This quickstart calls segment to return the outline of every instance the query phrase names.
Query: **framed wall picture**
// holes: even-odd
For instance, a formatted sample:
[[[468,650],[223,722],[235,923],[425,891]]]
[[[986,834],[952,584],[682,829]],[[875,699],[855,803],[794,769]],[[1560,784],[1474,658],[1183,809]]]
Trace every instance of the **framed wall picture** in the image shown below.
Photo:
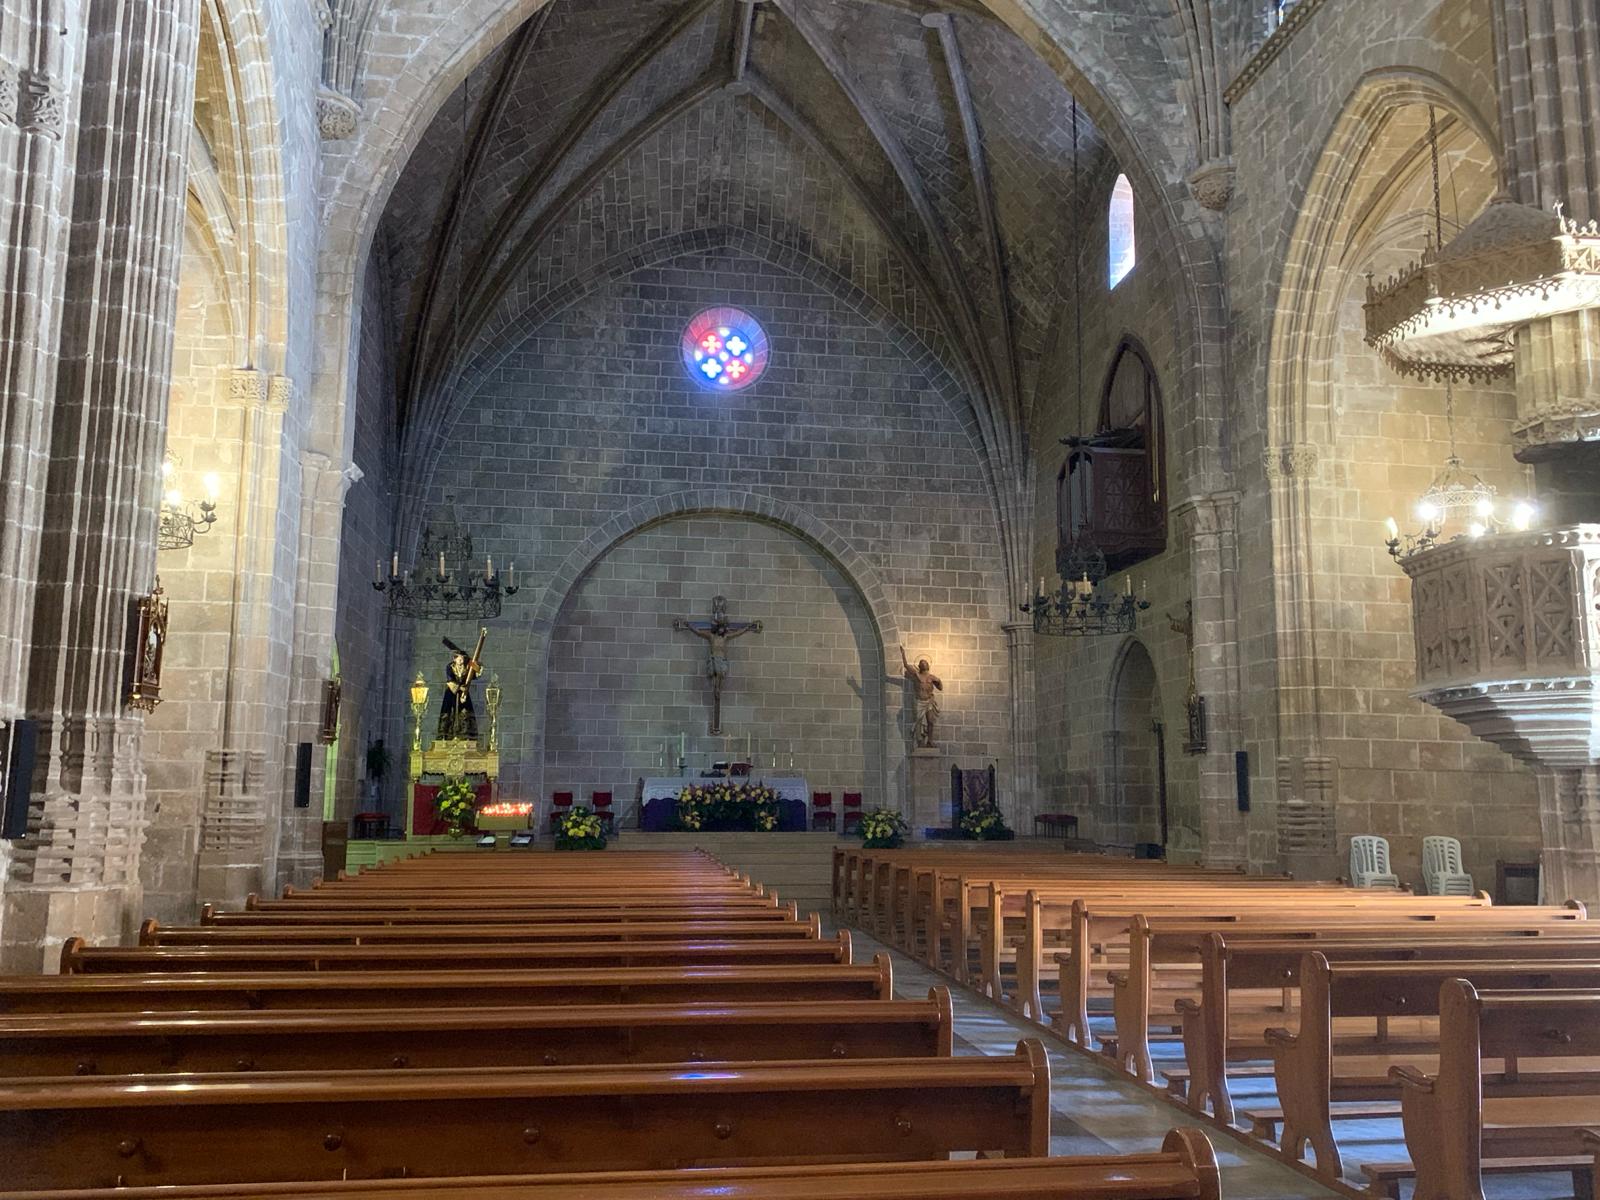
[[[133,659],[127,703],[130,708],[150,712],[160,703],[162,666],[168,629],[168,603],[158,577],[152,592],[138,601],[136,637],[133,648]]]
[[[340,711],[342,695],[342,680],[337,677],[323,681],[323,700],[319,739],[320,743],[326,745],[332,744],[338,739]]]

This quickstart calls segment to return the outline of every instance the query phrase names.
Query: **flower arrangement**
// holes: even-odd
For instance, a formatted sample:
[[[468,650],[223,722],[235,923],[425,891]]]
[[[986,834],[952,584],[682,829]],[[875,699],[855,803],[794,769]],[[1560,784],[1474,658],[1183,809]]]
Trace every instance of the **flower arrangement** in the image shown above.
[[[1006,824],[998,808],[993,802],[964,811],[960,819],[959,828],[963,837],[976,840],[1009,840],[1016,835]]]
[[[767,785],[723,780],[704,784],[692,784],[683,788],[678,797],[676,827],[688,831],[738,830],[773,831],[778,825],[778,793]]]
[[[600,850],[605,848],[606,840],[600,817],[583,806],[576,806],[558,816],[555,825],[555,849],[560,850]]]
[[[905,817],[896,810],[879,808],[868,812],[862,817],[859,827],[865,849],[891,849],[899,847],[909,827]]]
[[[435,798],[435,811],[438,818],[446,824],[449,836],[456,838],[464,836],[473,825],[477,800],[476,789],[465,776],[456,776],[445,780]]]

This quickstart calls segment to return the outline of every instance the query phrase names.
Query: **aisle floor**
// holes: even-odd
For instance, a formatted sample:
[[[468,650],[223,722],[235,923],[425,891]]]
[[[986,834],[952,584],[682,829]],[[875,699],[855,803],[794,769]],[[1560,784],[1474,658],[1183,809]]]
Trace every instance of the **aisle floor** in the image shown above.
[[[930,986],[950,985],[955,1016],[956,1053],[1010,1054],[1022,1037],[1040,1037],[1049,1051],[1052,1073],[1052,1155],[1143,1152],[1159,1146],[1168,1129],[1186,1123],[1182,1112],[1052,1036],[856,929],[851,930],[858,961],[867,961],[880,950],[893,956],[895,994],[910,998],[925,997]],[[1320,1200],[1340,1195],[1223,1133],[1201,1124],[1214,1146],[1223,1172],[1222,1195],[1228,1200]]]

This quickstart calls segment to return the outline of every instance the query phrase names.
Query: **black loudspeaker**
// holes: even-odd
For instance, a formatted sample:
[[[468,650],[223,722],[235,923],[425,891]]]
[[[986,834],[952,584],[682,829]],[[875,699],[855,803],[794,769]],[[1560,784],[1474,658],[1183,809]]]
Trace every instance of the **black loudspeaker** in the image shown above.
[[[1235,762],[1237,807],[1239,812],[1246,813],[1250,812],[1250,786],[1248,752],[1244,750],[1237,750],[1234,754]]]
[[[302,742],[297,745],[296,750],[293,806],[299,809],[310,808],[310,790],[312,743]]]
[[[19,718],[12,722],[10,740],[5,752],[4,773],[3,821],[0,821],[0,838],[15,840],[25,837],[27,830],[30,791],[35,759],[37,732],[36,724],[33,720]]]
[[[1134,845],[1134,858],[1141,860],[1159,860],[1165,857],[1164,847],[1156,843],[1141,842]]]

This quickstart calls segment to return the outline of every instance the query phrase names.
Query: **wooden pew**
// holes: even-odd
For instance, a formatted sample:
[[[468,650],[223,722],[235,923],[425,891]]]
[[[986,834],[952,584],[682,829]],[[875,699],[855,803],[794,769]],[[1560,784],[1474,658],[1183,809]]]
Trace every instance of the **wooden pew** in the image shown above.
[[[488,969],[515,967],[547,969],[562,966],[660,966],[849,963],[853,949],[848,930],[826,939],[774,939],[526,943],[509,945],[470,943],[431,945],[347,945],[324,943],[308,946],[267,947],[223,945],[170,948],[91,948],[72,938],[63,947],[61,970],[64,974],[103,974],[117,971],[194,970],[357,970],[396,967],[467,969],[476,964]]]
[[[1256,937],[1300,939],[1309,942],[1342,937],[1385,943],[1461,937],[1469,933],[1526,941],[1572,937],[1586,941],[1600,938],[1600,928],[1578,918],[1582,908],[1509,909],[1456,912],[1385,908],[1356,911],[1305,905],[1289,916],[1277,911],[1218,911],[1209,915],[1200,911],[1135,916],[1129,935],[1129,957],[1126,969],[1109,972],[1116,1032],[1114,1058],[1122,1068],[1147,1083],[1154,1080],[1148,1032],[1154,1015],[1152,1000],[1158,968],[1183,968],[1180,981],[1188,985],[1192,997],[1205,939],[1214,930],[1227,927],[1235,938]]]
[[[163,928],[151,919],[139,925],[139,946],[297,946],[301,944],[351,944],[355,946],[381,946],[385,944],[453,944],[458,947],[479,942],[541,942],[672,941],[729,939],[817,939],[822,937],[821,917],[815,914],[803,923],[781,914],[782,920],[725,920],[693,917],[682,920],[657,920],[649,915],[613,914],[587,923],[579,911],[564,920],[553,913],[536,924],[517,922],[429,923],[345,922],[338,925],[194,925]]]
[[[10,1081],[0,1092],[0,1156],[13,1189],[291,1181],[317,1178],[504,1174],[556,1170],[648,1170],[731,1162],[803,1162],[859,1158],[919,1161],[962,1151],[1044,1156],[1049,1144],[1049,1066],[1042,1044],[1025,1039],[1012,1056],[730,1064],[685,1071],[680,1064],[654,1065],[189,1076],[179,1079],[58,1078]]]
[[[1092,908],[1075,903],[1069,950],[1057,954],[1064,1031],[1069,1040],[1089,1046],[1088,1008],[1095,949],[1119,937],[1130,938],[1140,917],[1150,924],[1159,920],[1170,939],[1169,952],[1198,969],[1200,944],[1207,932],[1224,931],[1237,938],[1247,928],[1261,936],[1292,937],[1312,941],[1342,932],[1360,936],[1370,931],[1411,940],[1462,936],[1468,928],[1503,936],[1590,938],[1594,933],[1582,905],[1574,902],[1560,908],[1474,909],[1450,916],[1448,906],[1432,910],[1423,904],[1344,913],[1301,905],[1294,916],[1245,908],[1207,913],[1193,902],[1182,913],[1162,912],[1153,905]],[[1148,995],[1139,987],[1131,993],[1148,1013]],[[1149,979],[1148,972],[1140,967],[1141,978]],[[1130,1020],[1130,1032],[1138,1024]]]
[[[1296,1034],[1277,1027],[1264,1032],[1272,1053],[1283,1123],[1282,1156],[1298,1162],[1311,1147],[1318,1171],[1337,1179],[1344,1169],[1333,1127],[1331,1106],[1341,1100],[1368,1100],[1397,1096],[1398,1087],[1387,1079],[1388,1068],[1397,1059],[1412,1067],[1434,1065],[1438,1043],[1437,1007],[1442,985],[1451,978],[1469,978],[1477,985],[1497,988],[1586,989],[1600,988],[1600,963],[1532,959],[1410,963],[1329,963],[1324,955],[1306,954],[1300,972],[1300,1018]],[[1363,1025],[1376,1025],[1378,1037],[1368,1038],[1337,1028],[1356,1019]],[[1505,1084],[1504,1070],[1484,1072],[1492,1083]],[[1422,1020],[1422,1027],[1399,1030],[1399,1023]]]
[[[417,1180],[356,1180],[309,1183],[125,1188],[116,1191],[117,1200],[711,1200],[992,1200],[1221,1200],[1220,1174],[1211,1144],[1198,1129],[1175,1129],[1168,1134],[1159,1153],[1071,1157],[884,1163],[821,1163],[798,1167],[717,1167],[648,1172],[608,1172]],[[104,1200],[99,1189],[6,1193],[6,1200]]]
[[[1482,1200],[1482,1176],[1495,1160],[1526,1159],[1528,1169],[1585,1169],[1583,1131],[1600,1123],[1600,991],[1480,991],[1459,978],[1445,982],[1439,991],[1440,1046],[1437,1070],[1432,1077],[1407,1064],[1390,1067],[1390,1078],[1399,1084],[1407,1148],[1416,1170],[1415,1200]],[[1495,1060],[1519,1063],[1517,1081],[1501,1089],[1485,1078],[1484,1063]],[[1532,1078],[1526,1069],[1540,1059],[1568,1059],[1567,1068],[1554,1078]]]
[[[570,968],[543,970],[403,970],[227,973],[219,972],[0,977],[0,1013],[147,1011],[151,1012],[329,1008],[520,1006],[668,1003],[727,1003],[765,1001],[886,1000],[893,996],[890,957],[879,953],[870,964]]]
[[[1206,934],[1201,943],[1201,979],[1197,998],[1180,998],[1176,1005],[1181,1021],[1188,1081],[1186,1091],[1189,1105],[1230,1125],[1236,1119],[1227,1068],[1230,1062],[1270,1059],[1273,1051],[1265,1039],[1265,1029],[1274,1022],[1267,1010],[1287,1011],[1287,993],[1300,987],[1300,972],[1308,951],[1306,940],[1251,936],[1250,931]],[[1468,963],[1537,960],[1553,964],[1600,962],[1600,930],[1594,938],[1541,938],[1537,942],[1515,941],[1465,929],[1459,938],[1444,937],[1398,942],[1391,937],[1330,936],[1315,942],[1315,952],[1330,963]],[[1182,1079],[1182,1072],[1169,1072],[1169,1077]]]
[[[936,986],[925,1000],[545,1007],[289,1010],[166,1014],[136,1013],[80,1013],[0,1016],[0,1078],[256,1071],[336,1071],[427,1068],[950,1056],[953,1020],[948,989]]]
[[[1286,891],[1279,886],[1249,887],[1229,883],[1161,884],[1138,886],[1083,887],[1050,894],[1030,887],[1024,897],[991,887],[988,906],[1003,917],[1013,913],[1021,917],[1022,933],[1015,952],[1017,986],[1015,1006],[1034,1020],[1045,1020],[1041,986],[1054,935],[1066,932],[1066,952],[1076,954],[1078,947],[1123,946],[1134,936],[1134,919],[1139,915],[1204,918],[1220,924],[1279,915],[1287,909],[1296,913],[1328,912],[1330,920],[1363,917],[1437,921],[1453,914],[1488,912],[1485,902],[1473,897],[1414,897],[1391,893],[1370,893],[1344,887]],[[1001,923],[990,920],[981,943],[981,987],[1001,999],[1001,962],[1005,956]],[[1073,961],[1078,970],[1067,1025],[1070,1037],[1075,1024],[1071,1018],[1088,994],[1088,973],[1095,955]],[[1576,920],[1582,912],[1541,908],[1521,919]],[[1130,947],[1124,952],[1131,958],[1137,953]]]
[[[263,899],[251,893],[242,911],[220,911],[212,903],[202,906],[201,924],[260,924],[284,919],[338,921],[344,912],[376,917],[392,914],[411,919],[451,920],[451,913],[483,914],[485,906],[477,900],[446,896],[417,897],[361,896],[332,890],[307,893],[304,899]],[[495,897],[491,911],[498,914],[529,913],[580,907],[592,914],[617,909],[639,910],[713,908],[725,912],[753,909],[772,910],[781,908],[776,894],[699,895],[689,896],[674,893],[632,894],[619,898],[616,893],[563,891],[557,894],[529,895],[517,889]]]

